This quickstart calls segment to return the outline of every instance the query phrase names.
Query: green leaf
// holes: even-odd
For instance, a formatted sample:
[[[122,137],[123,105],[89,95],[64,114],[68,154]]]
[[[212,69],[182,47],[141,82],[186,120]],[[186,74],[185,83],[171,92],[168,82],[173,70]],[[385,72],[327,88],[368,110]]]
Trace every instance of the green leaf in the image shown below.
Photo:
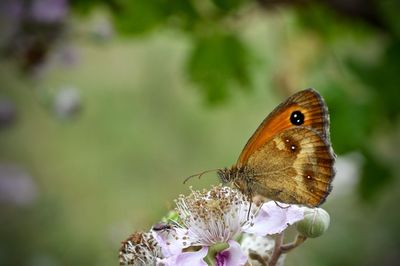
[[[144,0],[134,0],[130,1],[110,1],[109,5],[113,12],[113,17],[115,25],[118,31],[125,34],[138,34],[147,32],[153,29],[160,24],[166,20],[166,17],[161,0],[154,0],[150,1]]]
[[[69,2],[74,11],[80,14],[84,14],[86,15],[93,9],[106,3],[108,1],[106,0],[88,0],[84,1],[78,0],[70,0],[70,2]]]
[[[245,0],[212,0],[213,3],[219,8],[225,11],[231,11],[237,9],[243,4],[249,1]]]
[[[390,170],[388,166],[378,160],[368,152],[364,152],[365,160],[362,171],[361,181],[359,187],[359,192],[362,199],[368,202],[370,202],[375,199],[379,192],[392,181],[394,177]]]
[[[397,36],[398,37],[400,37],[400,17],[398,12],[400,9],[400,1],[396,0],[381,0],[376,2],[382,15],[381,16],[382,19],[385,20],[386,24],[393,34]]]
[[[329,111],[331,120],[331,126],[330,128],[333,147],[336,153],[343,154],[355,150],[359,150],[367,141],[373,129],[374,121],[377,121],[379,117],[379,111],[374,109],[369,101],[359,94],[351,91],[346,90],[340,85],[334,82],[331,82],[330,87],[325,94],[325,98],[329,107]]]
[[[223,33],[214,33],[214,34],[197,39],[194,48],[191,53],[188,61],[187,68],[189,76],[199,87],[205,95],[206,98],[209,103],[216,103],[224,100],[230,95],[229,90],[235,85],[244,88],[249,88],[251,84],[250,77],[251,54],[243,42],[235,35]]]
[[[351,61],[349,65],[357,76],[358,75],[365,85],[374,91],[374,99],[379,108],[383,110],[387,117],[393,121],[400,113],[398,99],[400,99],[400,91],[399,87],[400,81],[400,40],[393,40],[388,46],[382,58],[374,65],[368,65],[362,62]]]

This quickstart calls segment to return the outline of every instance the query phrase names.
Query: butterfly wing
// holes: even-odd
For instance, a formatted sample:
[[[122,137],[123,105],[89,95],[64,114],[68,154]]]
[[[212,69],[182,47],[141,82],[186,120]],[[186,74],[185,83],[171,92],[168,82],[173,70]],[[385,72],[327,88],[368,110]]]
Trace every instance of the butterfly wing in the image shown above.
[[[246,144],[236,164],[239,167],[246,165],[249,157],[268,141],[281,132],[291,128],[300,126],[309,128],[317,132],[329,145],[329,117],[326,105],[319,93],[312,89],[309,89],[298,92],[290,97],[271,112],[261,124]]]
[[[250,155],[246,167],[248,174],[252,179],[252,189],[256,194],[260,194],[271,199],[287,203],[302,204],[313,207],[322,204],[331,190],[331,182],[334,175],[334,170],[333,165],[335,157],[331,150],[329,143],[315,130],[303,127],[296,127],[284,131],[278,134],[268,141],[259,149]]]

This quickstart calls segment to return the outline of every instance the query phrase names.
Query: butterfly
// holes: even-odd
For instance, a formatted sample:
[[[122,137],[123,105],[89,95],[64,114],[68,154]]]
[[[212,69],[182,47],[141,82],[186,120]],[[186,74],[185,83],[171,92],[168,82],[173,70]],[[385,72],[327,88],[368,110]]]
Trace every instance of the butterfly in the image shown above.
[[[313,89],[307,89],[294,94],[274,109],[265,119],[248,141],[235,164],[229,168],[218,169],[217,173],[220,179],[224,184],[231,183],[249,197],[260,195],[276,201],[291,204],[300,204],[312,207],[321,205],[329,194],[332,188],[331,184],[335,174],[334,163],[336,157],[331,146],[329,131],[329,115],[327,107],[321,95]]]

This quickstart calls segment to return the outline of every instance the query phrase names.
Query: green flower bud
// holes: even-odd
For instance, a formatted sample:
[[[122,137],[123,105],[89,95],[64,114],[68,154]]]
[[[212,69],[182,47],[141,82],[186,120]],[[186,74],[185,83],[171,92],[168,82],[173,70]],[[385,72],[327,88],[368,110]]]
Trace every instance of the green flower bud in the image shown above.
[[[328,229],[330,222],[330,217],[328,213],[324,209],[318,208],[305,208],[304,215],[304,219],[298,222],[296,226],[297,226],[297,231],[303,236],[311,238],[315,238],[320,236]]]

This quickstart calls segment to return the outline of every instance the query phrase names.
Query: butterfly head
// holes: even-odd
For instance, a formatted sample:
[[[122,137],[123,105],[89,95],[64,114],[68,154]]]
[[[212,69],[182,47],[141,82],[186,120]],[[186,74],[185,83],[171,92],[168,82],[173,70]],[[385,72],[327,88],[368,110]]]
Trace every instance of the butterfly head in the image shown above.
[[[217,171],[217,174],[223,184],[225,184],[229,183],[233,180],[232,171],[228,168],[222,168]]]
[[[241,168],[236,166],[232,166],[231,168],[227,168],[219,169],[217,173],[223,185],[230,183],[236,188],[238,189],[247,196],[251,199],[253,195],[253,191],[252,186],[253,183],[251,179],[251,175],[247,172],[245,168]]]
[[[242,186],[238,186],[238,181],[240,181],[243,177],[244,176],[243,169],[239,169],[238,167],[234,166],[230,167],[232,168],[227,168],[219,169],[217,172],[218,175],[221,181],[224,185],[228,183],[233,183],[236,187],[240,187]]]
[[[234,166],[230,167],[232,168],[227,168],[219,169],[217,172],[218,175],[220,179],[223,184],[231,183],[235,183],[241,176],[241,172],[238,167]]]

